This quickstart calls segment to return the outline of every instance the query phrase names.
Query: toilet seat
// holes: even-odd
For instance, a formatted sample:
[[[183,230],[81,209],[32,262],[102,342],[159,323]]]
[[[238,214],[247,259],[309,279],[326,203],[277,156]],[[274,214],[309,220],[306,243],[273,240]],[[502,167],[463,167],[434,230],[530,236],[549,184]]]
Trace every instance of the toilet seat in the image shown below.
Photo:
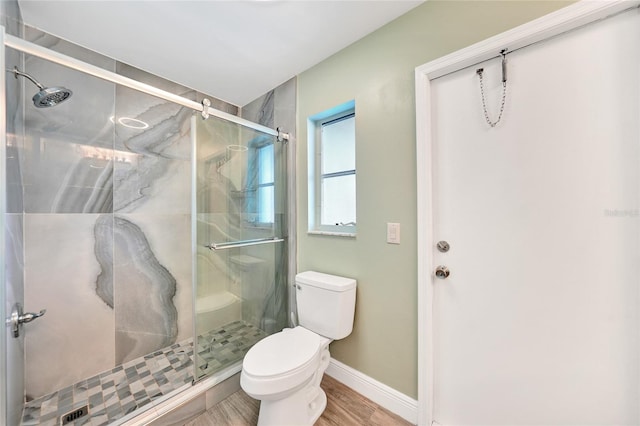
[[[248,352],[243,361],[243,369],[241,375],[241,384],[246,393],[258,399],[262,399],[270,397],[278,397],[281,393],[295,390],[313,376],[318,367],[321,349],[324,343],[329,340],[299,326],[269,336],[255,344]]]

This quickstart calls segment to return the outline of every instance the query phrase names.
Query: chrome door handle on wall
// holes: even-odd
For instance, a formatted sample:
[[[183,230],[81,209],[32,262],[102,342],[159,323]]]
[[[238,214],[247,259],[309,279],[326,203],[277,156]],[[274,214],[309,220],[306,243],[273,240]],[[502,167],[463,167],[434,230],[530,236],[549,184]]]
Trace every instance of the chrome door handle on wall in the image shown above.
[[[441,265],[437,267],[436,266],[435,273],[436,277],[442,279],[449,277],[450,273],[449,269],[445,266]]]
[[[46,313],[46,309],[41,310],[39,313],[23,313],[23,309],[21,303],[15,303],[12,309],[10,317],[6,319],[6,324],[11,326],[13,333],[13,337],[15,338],[19,337],[20,333],[20,324],[28,323],[42,316]]]

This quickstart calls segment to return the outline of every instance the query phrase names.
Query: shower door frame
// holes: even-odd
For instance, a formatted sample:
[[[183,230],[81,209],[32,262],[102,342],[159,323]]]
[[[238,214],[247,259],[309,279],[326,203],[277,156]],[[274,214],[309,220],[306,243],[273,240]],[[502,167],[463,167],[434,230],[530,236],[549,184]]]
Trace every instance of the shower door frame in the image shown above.
[[[6,203],[6,91],[6,73],[2,72],[0,79],[0,101],[4,106],[5,113],[0,115],[0,259],[2,259],[2,264],[0,264],[0,282],[4,286],[0,291],[0,317],[4,320],[7,316],[7,312],[5,312],[6,292],[5,253],[5,240],[6,236],[5,227]],[[0,333],[0,383],[2,383],[0,390],[0,420],[7,421],[8,417],[7,396],[7,347],[6,343],[7,333],[7,328],[5,325]],[[5,28],[0,25],[0,40],[2,43],[0,49],[0,69],[5,70]]]
[[[604,2],[595,2],[583,0],[557,11],[420,66],[415,71],[416,119],[417,194],[418,266],[418,411],[417,416],[419,425],[429,425],[436,424],[433,414],[434,368],[433,360],[434,350],[433,334],[435,330],[433,323],[434,299],[434,270],[435,266],[433,254],[436,242],[434,233],[433,212],[434,188],[433,172],[431,164],[434,142],[431,131],[431,118],[433,106],[431,96],[431,80],[500,56],[499,52],[506,48],[511,52],[548,39],[624,11],[639,7],[640,0],[615,0]]]

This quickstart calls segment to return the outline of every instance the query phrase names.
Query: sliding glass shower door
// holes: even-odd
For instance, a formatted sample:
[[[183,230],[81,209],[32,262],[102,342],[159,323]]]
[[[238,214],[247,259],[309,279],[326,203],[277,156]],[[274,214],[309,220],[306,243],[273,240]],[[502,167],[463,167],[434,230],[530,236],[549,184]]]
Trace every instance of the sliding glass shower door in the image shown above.
[[[199,379],[239,362],[251,346],[267,335],[280,330],[286,325],[287,302],[286,271],[287,267],[285,202],[286,192],[286,145],[271,135],[214,117],[204,120],[195,116],[193,122],[194,148],[193,241],[194,247],[195,379]]]

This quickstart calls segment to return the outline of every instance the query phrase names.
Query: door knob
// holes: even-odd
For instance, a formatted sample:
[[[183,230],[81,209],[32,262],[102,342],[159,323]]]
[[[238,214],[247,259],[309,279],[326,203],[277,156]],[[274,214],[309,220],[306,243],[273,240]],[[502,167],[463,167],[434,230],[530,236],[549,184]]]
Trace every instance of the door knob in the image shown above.
[[[436,277],[442,279],[449,277],[450,273],[449,269],[445,266],[441,265],[437,267],[436,266],[435,273]]]

